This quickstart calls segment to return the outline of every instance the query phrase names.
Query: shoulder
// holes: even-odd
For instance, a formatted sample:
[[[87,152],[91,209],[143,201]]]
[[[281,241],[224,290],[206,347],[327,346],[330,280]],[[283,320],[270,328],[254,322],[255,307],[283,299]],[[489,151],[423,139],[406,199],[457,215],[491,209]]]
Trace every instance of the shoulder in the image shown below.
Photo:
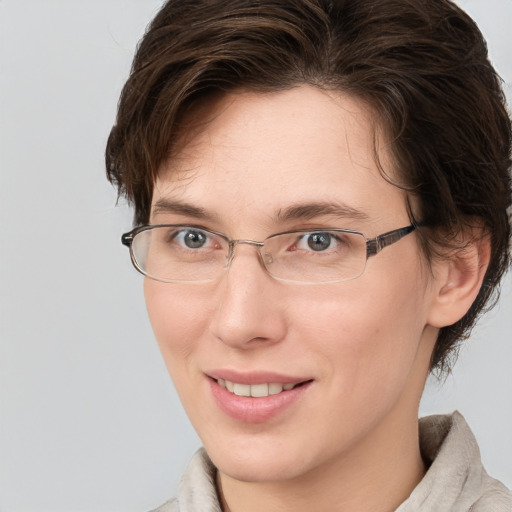
[[[509,489],[499,482],[493,479],[490,479],[494,481],[488,487],[480,498],[474,503],[470,509],[470,512],[508,512],[512,511],[512,495]]]
[[[150,512],[222,512],[219,502],[215,483],[216,473],[216,469],[203,448],[201,448],[195,454],[191,460],[181,480],[179,487],[177,496]]]
[[[178,503],[176,498],[173,498],[162,505],[156,509],[155,509],[149,512],[179,512]]]
[[[429,468],[423,479],[404,503],[398,508],[396,512],[415,512],[419,510],[427,512],[512,512],[512,494],[503,484],[488,475],[481,461],[479,449],[475,437],[461,414],[456,412],[451,415],[433,416],[420,420],[420,443],[422,454]]]

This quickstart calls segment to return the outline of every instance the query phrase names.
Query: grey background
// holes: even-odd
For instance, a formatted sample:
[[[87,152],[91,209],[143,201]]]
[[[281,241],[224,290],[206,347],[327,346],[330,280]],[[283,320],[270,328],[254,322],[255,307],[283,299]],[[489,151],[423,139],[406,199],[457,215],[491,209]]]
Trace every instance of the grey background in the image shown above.
[[[199,443],[178,402],[153,339],[143,303],[142,279],[131,267],[126,249],[119,242],[120,233],[131,227],[131,212],[123,203],[116,207],[116,195],[104,178],[103,153],[120,89],[127,75],[136,42],[161,2],[156,0],[0,0],[0,512],[144,511],[156,506],[174,494],[180,474]],[[461,409],[475,431],[489,472],[512,487],[512,278],[507,276],[500,303],[481,324],[461,354],[456,371],[442,386],[430,381],[420,410],[424,414]],[[512,99],[512,38],[510,31],[512,0],[464,0],[459,3],[474,15],[488,39],[492,59],[508,85],[508,95]]]

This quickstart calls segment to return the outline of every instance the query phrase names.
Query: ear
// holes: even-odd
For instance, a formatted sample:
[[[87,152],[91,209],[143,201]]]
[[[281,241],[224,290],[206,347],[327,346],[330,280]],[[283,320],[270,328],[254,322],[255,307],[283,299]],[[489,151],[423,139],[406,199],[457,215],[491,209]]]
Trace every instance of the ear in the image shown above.
[[[489,263],[490,255],[490,242],[488,237],[480,235],[474,238],[462,248],[433,263],[434,279],[434,291],[435,295],[429,312],[428,323],[433,326],[439,328],[454,324],[464,316],[478,295]]]

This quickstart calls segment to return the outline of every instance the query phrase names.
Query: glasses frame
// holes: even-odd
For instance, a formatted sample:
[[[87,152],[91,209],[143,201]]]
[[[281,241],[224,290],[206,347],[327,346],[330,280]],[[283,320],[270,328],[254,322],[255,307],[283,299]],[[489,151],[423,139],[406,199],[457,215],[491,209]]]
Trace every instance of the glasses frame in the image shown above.
[[[215,279],[196,281],[164,280],[151,275],[144,271],[139,265],[134,255],[132,246],[135,236],[141,232],[158,228],[169,228],[188,227],[193,228],[213,234],[222,238],[228,242],[229,249],[226,266],[227,268],[232,261],[234,254],[234,247],[239,244],[247,244],[259,247],[263,247],[266,241],[277,236],[298,233],[320,232],[325,231],[355,234],[363,237],[366,243],[366,255],[365,266],[362,273],[352,278],[321,282],[297,281],[278,278],[272,275],[267,268],[260,252],[258,251],[264,267],[268,274],[274,279],[280,281],[301,284],[327,284],[341,282],[358,278],[363,274],[365,269],[368,258],[377,254],[385,248],[397,242],[405,236],[412,232],[417,228],[413,224],[383,233],[373,238],[369,239],[360,231],[341,228],[312,228],[297,230],[292,230],[276,233],[267,237],[262,241],[257,241],[245,239],[232,239],[224,233],[188,224],[158,224],[154,225],[149,224],[136,227],[130,231],[121,235],[121,243],[129,248],[132,263],[136,270],[146,277],[162,282],[169,283],[177,282],[182,283],[197,283],[214,281]]]

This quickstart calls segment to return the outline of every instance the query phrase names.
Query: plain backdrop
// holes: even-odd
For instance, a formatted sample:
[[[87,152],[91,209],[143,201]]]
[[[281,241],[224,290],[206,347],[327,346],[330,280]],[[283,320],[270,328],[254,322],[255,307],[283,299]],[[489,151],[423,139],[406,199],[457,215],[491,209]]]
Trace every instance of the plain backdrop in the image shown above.
[[[153,0],[0,0],[0,495],[0,512],[145,512],[174,495],[180,474],[199,443],[179,404],[153,338],[143,302],[141,277],[132,269],[126,249],[120,245],[120,234],[131,227],[131,211],[122,203],[116,206],[116,194],[104,177],[103,155],[106,138],[113,122],[118,95],[128,72],[136,43],[161,2]],[[421,408],[422,414],[459,410],[466,416],[479,442],[488,471],[511,487],[512,479],[512,279],[508,275],[499,304],[478,327],[462,353],[453,375],[442,385],[430,381]],[[510,99],[512,78],[512,0],[466,0],[459,3],[476,18],[489,43],[492,60],[506,82]]]

